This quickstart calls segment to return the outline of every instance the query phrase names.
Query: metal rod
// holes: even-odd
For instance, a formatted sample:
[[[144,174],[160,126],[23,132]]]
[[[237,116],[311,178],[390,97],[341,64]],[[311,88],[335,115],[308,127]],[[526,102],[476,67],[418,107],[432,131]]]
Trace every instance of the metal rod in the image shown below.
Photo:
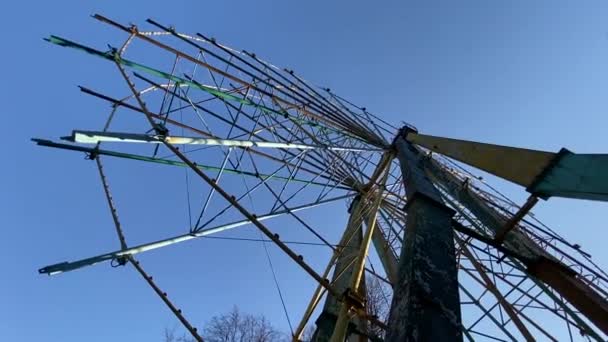
[[[517,225],[532,208],[538,201],[538,197],[532,195],[528,197],[528,198],[524,205],[510,218],[502,228],[502,229],[497,232],[495,236],[495,240],[500,243],[504,240],[505,236],[512,230],[517,227]]]
[[[74,130],[71,137],[65,139],[79,143],[95,144],[101,142],[113,142],[144,143],[161,144],[165,141],[172,144],[206,145],[213,146],[221,146],[251,148],[251,147],[270,148],[288,148],[308,150],[309,149],[318,149],[338,151],[360,152],[365,151],[382,151],[377,149],[352,148],[341,146],[326,146],[262,141],[219,139],[192,137],[172,136],[152,136],[143,134],[114,132],[84,131]]]
[[[153,45],[177,55],[193,63],[200,65],[229,79],[240,84],[252,87],[261,93],[271,97],[277,101],[283,103],[289,107],[294,106],[294,104],[290,102],[266,92],[250,83],[230,74],[228,74],[208,64],[196,59],[191,56],[184,53],[149,37],[139,33],[136,27],[128,27],[120,24],[110,19],[96,13],[93,17],[98,20],[120,29],[131,34],[135,34],[136,37]],[[309,111],[303,110],[309,116],[314,119],[329,123],[334,130],[337,125],[336,124],[327,120],[320,116]],[[265,108],[266,110],[270,110],[271,112],[275,112],[273,109]],[[341,130],[347,129],[349,127],[341,127]],[[277,113],[282,115],[284,113]]]
[[[481,303],[479,299],[475,298],[462,284],[458,284],[460,289],[485,315],[489,317],[492,322],[508,336],[512,341],[517,342],[517,340],[494,316],[490,314],[490,310],[489,310]],[[465,331],[470,331],[471,327],[466,328],[463,325],[462,330]]]
[[[302,257],[293,252],[287,245],[280,240],[277,234],[273,234],[270,230],[259,221],[256,216],[252,214],[237,201],[234,196],[231,196],[212,179],[201,170],[180,151],[169,142],[163,140],[163,144],[170,150],[180,159],[184,162],[201,178],[210,186],[216,190],[219,194],[244,216],[248,219],[265,235],[271,240],[305,271],[318,282],[326,286],[330,293],[337,295],[336,290],[327,283],[317,272],[304,262]],[[139,105],[144,112],[153,129],[159,130],[150,115],[144,102],[143,102],[121,66],[120,63],[116,62],[117,65],[129,87],[130,87]]]
[[[136,246],[111,252],[72,262],[64,262],[47,266],[39,269],[39,273],[44,274],[53,275],[78,269],[84,267],[93,265],[101,262],[113,260],[118,258],[141,253],[183,242],[228,230],[243,226],[252,222],[248,219],[238,221],[221,225],[191,233],[176,236],[148,243],[141,244]],[[330,202],[345,199],[356,195],[354,194],[348,194],[312,203],[299,206],[259,216],[257,220],[261,221],[277,217],[286,214],[316,207]]]
[[[368,215],[368,219],[366,223],[367,229],[366,233],[361,244],[355,267],[351,277],[351,282],[349,292],[353,297],[361,296],[365,299],[365,294],[359,294],[360,286],[366,259],[372,239],[373,233],[376,227],[377,213],[379,209],[383,192],[389,172],[386,169],[386,164],[381,164],[384,175],[380,183],[372,205],[372,210]],[[341,342],[345,340],[349,319],[349,312],[354,303],[349,300],[344,300],[342,304],[332,336],[330,341],[335,342]]]
[[[105,155],[119,158],[143,161],[174,166],[189,167],[186,163],[169,159],[159,158],[154,158],[145,156],[114,151],[67,144],[58,143],[48,140],[35,138],[31,140],[41,146],[50,147],[82,152],[89,154]],[[225,173],[241,174],[254,177],[261,179],[286,180],[289,178],[273,174],[259,174],[242,170],[232,169],[224,169]],[[326,186],[326,183],[315,182],[314,180],[309,180],[292,178],[291,181],[322,186]],[[198,168],[214,171],[221,171],[221,168],[213,166],[200,164],[196,164]],[[349,190],[352,188],[336,185],[336,188],[344,190]],[[321,176],[317,175],[314,177],[317,178]]]
[[[213,195],[216,191],[214,189],[210,189],[204,203],[198,218],[195,224],[191,227],[191,231],[196,230],[194,229],[198,226],[206,211]],[[229,158],[231,151],[232,153],[232,148],[229,148],[228,152],[226,153],[222,162],[220,170],[217,175],[216,182],[220,182],[222,176]]]
[[[119,220],[116,208],[114,204],[112,195],[111,194],[103,168],[100,157],[96,156],[95,160],[101,180],[107,202],[114,222],[117,235],[118,236],[121,248],[123,250],[127,249],[127,246],[123,231]]]
[[[219,115],[208,109],[198,105],[195,105],[196,108],[200,109],[222,121],[231,124],[231,129],[235,127],[241,130],[249,138],[256,136],[261,140],[265,140],[263,138],[258,136],[256,132],[248,129],[236,124],[236,122],[231,122]],[[319,159],[311,157],[316,163],[314,163],[310,160],[306,159],[305,162],[319,171],[323,169],[323,164]],[[238,107],[228,102],[224,102],[230,107],[237,110],[244,116],[258,124],[258,121],[239,109],[242,104]],[[257,150],[250,150],[254,153],[261,155],[278,162],[285,162],[282,160]],[[158,84],[142,76],[135,74],[135,76],[153,85],[157,85]],[[301,169],[313,174],[320,174],[307,168],[301,167]],[[277,121],[278,125],[289,132],[289,128],[285,127],[282,123]],[[294,153],[288,150],[285,150],[287,154],[295,155]],[[281,136],[282,139],[288,141],[289,139]],[[322,174],[321,177],[326,178],[328,177]],[[319,151],[313,150],[314,153]],[[266,129],[270,129],[262,125]],[[140,112],[144,112],[140,110]]]
[[[361,234],[362,212],[365,208],[365,203],[358,197],[353,199],[349,211],[349,219],[341,239],[341,247],[334,250],[330,264],[335,263],[336,264],[333,276],[332,282],[340,294],[346,292],[348,288],[349,279],[344,279],[341,275],[347,272],[352,273],[353,269],[352,265],[356,259],[346,254],[347,249],[351,252],[360,248],[362,238]],[[340,309],[339,301],[340,297],[328,295],[325,302],[323,310],[316,323],[317,326],[314,335],[316,340],[320,340],[325,341],[329,340],[336,326],[336,318]]]
[[[507,300],[503,297],[498,289],[485,272],[478,261],[477,261],[469,250],[463,242],[463,241],[457,238],[457,241],[461,244],[463,253],[469,260],[473,265],[483,280],[487,289],[493,294],[505,310],[518,329],[522,334],[527,341],[534,341],[534,338],[526,327],[523,323],[519,318],[513,308]]]
[[[324,271],[323,275],[324,279],[328,277],[329,273],[338,260],[339,257],[343,255],[345,248],[359,231],[360,230],[355,229],[358,223],[357,214],[360,219],[359,208],[360,199],[355,198],[351,206],[351,214],[346,229],[345,229],[339,242],[339,247],[334,250],[329,262]],[[314,310],[325,292],[324,288],[319,284],[313,294],[301,321],[300,322],[294,334],[294,339],[299,340],[304,329]],[[334,281],[336,280],[338,271],[337,266],[336,267]],[[323,335],[331,333],[331,330],[326,333],[320,333]],[[347,267],[343,267],[342,272],[346,271]],[[317,336],[320,334],[317,330]],[[326,301],[326,307],[328,306]]]
[[[146,281],[153,289],[156,293],[179,320],[190,333],[196,340],[198,342],[203,342],[203,338],[199,335],[196,328],[192,326],[184,316],[181,310],[174,306],[172,302],[168,298],[167,293],[162,291],[153,281],[152,277],[147,274],[140,265],[139,261],[135,260],[132,256],[128,256],[128,259],[138,272]]]

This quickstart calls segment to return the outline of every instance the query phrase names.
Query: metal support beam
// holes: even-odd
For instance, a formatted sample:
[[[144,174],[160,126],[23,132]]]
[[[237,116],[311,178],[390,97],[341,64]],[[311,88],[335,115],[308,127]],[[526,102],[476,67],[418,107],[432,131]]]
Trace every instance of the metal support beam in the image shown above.
[[[574,306],[607,335],[608,335],[608,301],[586,284],[586,280],[580,277],[572,270],[552,260],[545,258],[540,258],[537,262],[525,265],[530,275],[542,281],[554,289]]]
[[[507,180],[523,186],[532,194],[542,198],[547,198],[553,196],[594,200],[608,201],[608,183],[605,176],[608,172],[608,154],[576,154],[564,149],[556,153],[497,145],[425,135],[410,130],[406,138],[410,142],[480,169]]]
[[[87,147],[69,144],[59,143],[44,139],[30,139],[41,146],[87,153],[90,157],[97,155],[105,155],[123,159],[148,162],[164,165],[184,167],[189,167],[186,163],[172,159],[148,157],[148,156],[120,152],[116,151],[101,149],[97,147]],[[310,180],[282,176],[275,174],[268,174],[252,172],[244,170],[225,168],[210,165],[198,164],[197,162],[196,167],[205,170],[233,174],[244,175],[261,179],[269,178],[274,180],[298,182],[299,183],[307,183],[327,187],[327,182],[317,182]],[[341,185],[336,185],[336,189],[349,190],[352,188]]]
[[[504,297],[494,283],[486,273],[482,266],[475,258],[466,245],[463,240],[457,239],[462,249],[463,255],[466,256],[475,269],[479,274],[488,290],[493,294],[522,335],[528,341],[536,341],[525,325],[518,316],[517,313],[513,307]]]
[[[362,242],[362,211],[364,204],[359,197],[355,197],[349,209],[350,217],[341,242],[342,244],[336,252],[337,256],[332,282],[338,292],[342,293],[346,292],[349,287],[349,283],[351,276],[354,271],[353,260],[356,256]],[[340,302],[334,296],[328,295],[325,302],[323,310],[316,322],[317,329],[313,335],[313,341],[318,342],[322,342],[329,341],[335,327],[340,308]]]
[[[286,254],[297,264],[320,284],[324,286],[330,294],[337,297],[342,295],[308,264],[304,262],[302,256],[297,254],[282,241],[279,238],[278,234],[275,234],[264,225],[258,218],[239,203],[235,196],[229,194],[210,177],[200,169],[183,153],[170,142],[163,140],[163,145],[169,149],[177,157],[189,166],[191,170],[220,195],[233,207],[237,210],[244,216]],[[115,63],[124,79],[131,90],[141,109],[144,113],[152,128],[158,135],[162,135],[166,131],[163,127],[158,125],[153,118],[145,103],[141,98],[134,85],[129,78],[120,60],[117,56],[113,56]],[[375,321],[373,317],[368,317],[362,309],[355,312],[360,316],[371,321]]]
[[[425,135],[410,131],[407,136],[406,139],[413,144],[422,146],[434,152],[442,154],[490,173],[502,178],[526,187],[530,185],[534,180],[550,163],[554,157],[554,153],[489,144]]]
[[[364,203],[370,212],[367,215],[368,219],[366,223],[367,230],[359,248],[354,267],[350,279],[350,286],[344,293],[342,303],[336,324],[331,339],[332,342],[343,342],[347,336],[347,329],[350,321],[349,316],[357,310],[365,310],[365,304],[366,298],[364,278],[363,278],[365,263],[374,231],[376,227],[377,215],[382,199],[383,191],[389,174],[389,170],[381,170],[379,173],[385,172],[382,180],[374,194],[373,188],[363,196],[363,202],[370,197],[374,199],[369,203]],[[365,211],[361,208],[358,214],[361,218],[365,216]],[[359,332],[366,332],[365,327],[359,324]],[[381,164],[379,167],[384,168]]]
[[[514,229],[517,225],[527,214],[538,201],[538,197],[531,195],[524,204],[507,222],[495,235],[495,240],[499,243],[503,241],[507,233]]]
[[[342,341],[348,329],[357,331],[365,334],[365,322],[359,318],[350,319],[343,309],[347,308],[347,312],[352,309],[356,313],[365,312],[365,308],[361,306],[353,308],[350,300],[354,295],[365,301],[365,295],[363,273],[365,269],[365,260],[376,222],[376,212],[382,198],[383,190],[388,174],[386,169],[393,157],[393,153],[386,153],[378,164],[368,184],[364,186],[365,192],[354,199],[349,209],[349,220],[338,247],[335,251],[326,270],[326,274],[334,262],[336,263],[332,281],[334,285],[343,295],[339,298],[328,295],[322,312],[316,322],[317,327],[313,336],[313,341],[332,341],[336,339],[335,335],[338,330]],[[321,289],[317,288],[294,337],[298,338],[305,323],[317,304],[321,295]],[[362,231],[364,218],[366,220],[368,231],[364,237]],[[376,188],[375,183],[384,171],[384,176],[380,184]],[[374,200],[370,202],[370,195],[375,195]]]
[[[248,148],[252,147],[267,148],[277,148],[282,149],[289,148],[305,150],[316,149],[338,151],[360,152],[365,151],[383,151],[380,149],[375,149],[355,148],[339,146],[328,146],[290,143],[246,140],[237,140],[197,137],[171,136],[148,135],[142,134],[118,132],[84,131],[74,130],[71,136],[63,137],[64,140],[80,143],[95,144],[102,142],[117,142],[138,143],[161,144],[165,142],[173,144],[205,145],[210,146],[241,147]]]
[[[120,242],[121,250],[124,250],[128,248],[117,212],[110,190],[105,174],[103,166],[100,157],[96,155],[95,159],[100,177],[108,205],[115,225],[115,229]]]
[[[210,228],[176,236],[119,250],[71,262],[62,262],[44,267],[38,270],[39,273],[44,274],[53,275],[78,269],[84,267],[93,265],[101,262],[124,258],[129,256],[168,246],[217,233],[232,229],[246,225],[251,224],[251,220],[246,219],[225,224]],[[264,215],[258,216],[256,220],[262,221],[298,211],[316,207],[322,204],[351,197],[355,194],[349,194],[287,209]]]
[[[386,239],[384,233],[377,221],[378,228],[373,231],[372,237],[372,241],[379,257],[383,267],[388,279],[393,287],[397,280],[397,274],[398,264],[396,256],[392,249],[391,249],[389,241]],[[368,217],[364,218],[368,221],[369,219]]]
[[[426,176],[420,166],[422,155],[409,143],[404,138],[407,129],[403,129],[394,141],[403,176],[408,202],[406,207],[407,219],[404,240],[399,263],[398,281],[395,285],[389,320],[389,329],[385,341],[461,341],[463,337],[461,325],[461,316],[453,231],[451,227],[451,219],[454,213],[442,201],[438,191]]]
[[[146,281],[152,288],[155,292],[190,333],[197,342],[203,342],[203,338],[198,334],[197,328],[193,327],[184,316],[181,309],[178,309],[168,298],[167,293],[162,291],[154,282],[152,276],[150,276],[144,271],[139,262],[140,261],[135,260],[132,256],[128,256],[128,261],[135,267],[138,272]]]
[[[326,292],[325,288],[319,283],[312,296],[305,312],[298,326],[294,332],[293,341],[300,341],[301,336],[309,320],[320,301],[322,297]],[[337,250],[332,253],[332,257],[325,270],[323,274],[323,278],[327,278],[335,263],[336,259],[338,255]],[[343,239],[344,237],[347,235],[343,235]]]
[[[517,231],[511,231],[504,239],[504,245],[524,258],[517,258],[527,269],[528,274],[543,283],[548,285],[565,298],[579,311],[608,336],[608,301],[599,294],[580,277],[576,272],[547,253],[531,239]],[[426,159],[424,165],[425,171],[453,197],[468,208],[487,228],[497,234],[507,225],[507,219],[488,205],[477,195],[455,177],[443,169],[432,159]],[[588,328],[586,332],[591,335],[597,336],[592,329]],[[586,326],[584,321],[576,320],[582,326]]]

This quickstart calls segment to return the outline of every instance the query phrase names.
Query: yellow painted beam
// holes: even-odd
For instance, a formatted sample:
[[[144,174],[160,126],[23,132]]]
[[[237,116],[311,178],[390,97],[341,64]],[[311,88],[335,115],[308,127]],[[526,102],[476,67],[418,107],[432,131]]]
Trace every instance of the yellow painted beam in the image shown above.
[[[557,154],[548,152],[490,144],[461,140],[419,134],[411,131],[407,133],[406,140],[410,142],[467,164],[528,188],[550,163]]]

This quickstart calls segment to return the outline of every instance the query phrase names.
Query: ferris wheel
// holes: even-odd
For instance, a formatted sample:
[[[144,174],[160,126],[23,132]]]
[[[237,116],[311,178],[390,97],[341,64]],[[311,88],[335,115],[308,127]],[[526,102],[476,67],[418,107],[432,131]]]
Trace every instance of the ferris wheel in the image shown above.
[[[299,296],[311,297],[305,312],[285,312],[297,320],[291,329],[292,339],[300,340],[305,327],[315,321],[314,341],[375,340],[494,340],[501,341],[538,340],[606,340],[608,333],[608,276],[578,244],[568,242],[530,212],[539,200],[554,196],[608,201],[608,155],[583,155],[564,150],[554,153],[425,135],[409,124],[394,125],[326,88],[314,86],[292,70],[277,67],[251,52],[233,49],[203,34],[186,34],[149,19],[144,26],[125,25],[100,15],[92,17],[125,35],[122,43],[101,48],[50,35],[48,42],[99,58],[115,66],[116,78],[130,90],[121,97],[109,96],[101,90],[80,87],[81,91],[111,105],[103,126],[84,130],[76,129],[60,140],[33,139],[38,145],[82,153],[96,165],[120,246],[105,253],[43,267],[38,272],[52,276],[105,262],[115,267],[132,265],[197,341],[205,339],[138,260],[140,254],[245,227],[256,227],[262,242],[274,244],[303,272],[316,281],[316,287]],[[120,220],[121,209],[115,205],[103,161],[114,159],[185,170],[188,225],[180,234],[134,245],[124,236],[133,236]],[[476,168],[524,187],[530,193],[526,203],[516,204],[477,175]],[[378,317],[368,310],[365,292],[367,278],[382,285],[391,308],[389,317]],[[332,237],[327,226],[310,216],[328,214],[324,207],[341,202],[349,217]],[[330,251],[324,267],[312,267],[295,236]],[[379,268],[369,262],[372,251],[378,256]]]

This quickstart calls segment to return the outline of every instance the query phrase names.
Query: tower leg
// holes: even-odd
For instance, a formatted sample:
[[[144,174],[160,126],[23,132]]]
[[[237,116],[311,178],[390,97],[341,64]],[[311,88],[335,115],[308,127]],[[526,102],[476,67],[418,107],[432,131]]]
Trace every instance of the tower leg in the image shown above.
[[[564,298],[606,334],[608,334],[608,301],[572,269],[560,262],[542,249],[536,242],[516,230],[505,235],[503,244],[511,249],[528,258],[518,260],[526,267],[526,271],[535,281],[539,281],[549,286]],[[452,196],[467,207],[486,227],[495,232],[501,232],[508,222],[505,218],[488,205],[474,192],[460,182],[451,174],[443,170],[430,159],[425,165],[428,174],[436,180]],[[575,314],[571,316],[579,326],[584,327],[585,333],[602,340],[587,323]],[[562,305],[562,309],[566,311],[570,310],[567,305]],[[552,291],[546,293],[549,297],[554,296]],[[558,302],[557,298],[553,298]]]
[[[406,208],[407,216],[406,231],[398,269],[398,280],[395,285],[386,341],[462,341],[460,305],[453,233],[451,226],[452,210],[443,204],[439,194],[420,167],[420,153],[404,140],[401,133],[394,141],[404,180],[408,202]]]
[[[358,196],[353,201],[349,210],[350,216],[348,224],[341,241],[341,247],[343,249],[337,259],[332,281],[337,290],[342,293],[346,291],[349,287],[351,276],[354,271],[353,264],[362,243],[362,210],[363,204]],[[323,310],[316,322],[316,329],[314,334],[312,340],[316,342],[322,342],[329,341],[334,331],[341,305],[337,298],[328,294]]]

